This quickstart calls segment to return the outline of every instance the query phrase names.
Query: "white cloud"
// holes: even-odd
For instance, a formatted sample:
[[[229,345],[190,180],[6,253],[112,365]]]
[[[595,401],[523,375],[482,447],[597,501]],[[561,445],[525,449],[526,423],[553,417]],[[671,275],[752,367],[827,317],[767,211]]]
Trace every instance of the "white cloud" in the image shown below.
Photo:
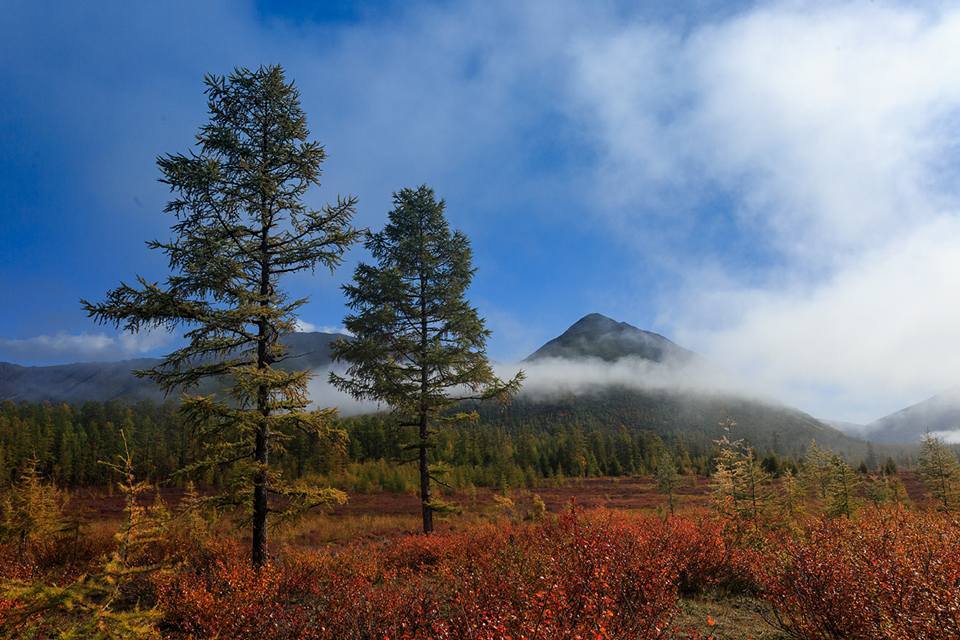
[[[941,439],[948,444],[960,444],[960,430],[956,430],[952,431],[942,431],[932,432],[931,435]]]
[[[520,370],[524,371],[525,377],[520,393],[526,397],[542,399],[569,394],[580,394],[611,386],[650,390],[666,390],[699,393],[733,393],[745,395],[745,388],[724,372],[699,364],[677,365],[655,363],[644,359],[628,357],[612,363],[597,358],[587,358],[575,360],[552,358],[516,363],[497,363],[494,368],[497,375],[503,379],[510,379]],[[390,410],[387,405],[365,400],[357,400],[328,383],[329,368],[314,370],[308,393],[314,405],[337,408],[344,416]],[[473,395],[466,388],[451,391],[450,396]],[[757,395],[758,400],[775,401]]]
[[[496,374],[503,379],[511,379],[520,369],[526,374],[520,394],[539,398],[590,392],[599,388],[613,386],[635,389],[648,389],[706,393],[744,393],[745,387],[723,372],[703,363],[681,364],[657,363],[637,357],[626,357],[613,362],[592,358],[575,359],[551,358],[538,359],[531,362],[503,363],[495,366]]]
[[[731,216],[732,236],[748,239],[767,260],[740,271],[698,256],[681,256],[683,288],[665,297],[665,316],[680,341],[733,368],[758,387],[806,409],[834,418],[868,420],[957,383],[960,367],[949,352],[960,343],[960,229],[956,163],[960,109],[960,9],[919,8],[885,3],[785,3],[769,5],[681,33],[641,26],[612,27],[608,34],[579,40],[574,91],[602,154],[597,181],[616,226],[641,233],[653,214],[661,224],[685,227],[691,236],[714,223],[705,203],[712,202],[715,217]]]
[[[960,98],[960,13],[934,13],[859,3],[806,10],[793,4],[748,12],[722,23],[701,26],[685,37],[641,24],[580,42],[578,49],[576,95],[585,106],[603,145],[599,177],[616,204],[647,203],[651,190],[669,192],[672,213],[684,213],[672,206],[679,191],[711,188],[729,191],[744,222],[762,224],[782,249],[802,253],[807,259],[827,251],[867,247],[936,212],[941,184],[930,184],[942,160],[941,152],[957,140],[948,125]]]
[[[679,339],[700,345],[718,361],[736,364],[744,378],[803,407],[820,406],[821,415],[837,415],[866,421],[909,404],[955,384],[960,377],[960,362],[949,354],[960,341],[960,303],[951,292],[960,290],[960,220],[946,218],[920,227],[896,243],[887,244],[854,260],[819,283],[785,282],[782,288],[699,291],[692,294],[685,328]],[[728,325],[716,329],[708,326],[710,309],[722,310],[734,318]]]
[[[317,326],[312,323],[306,321],[301,319],[297,319],[295,325],[295,330],[298,332],[312,332],[317,331]]]
[[[315,332],[335,334],[352,335],[347,329],[341,326],[327,325],[319,325],[300,319],[296,319],[295,330],[298,332]]]
[[[108,360],[143,356],[170,344],[173,335],[162,329],[148,329],[135,334],[125,333],[110,335],[102,333],[93,333],[41,335],[19,339],[0,339],[0,359],[7,359],[20,363],[65,363],[88,360]]]
[[[389,410],[384,404],[366,400],[357,400],[349,394],[339,390],[329,383],[329,375],[331,368],[313,370],[308,387],[308,394],[313,404],[317,407],[327,407],[336,408],[341,416],[348,416],[375,413]],[[337,368],[338,373],[343,373],[343,368]]]

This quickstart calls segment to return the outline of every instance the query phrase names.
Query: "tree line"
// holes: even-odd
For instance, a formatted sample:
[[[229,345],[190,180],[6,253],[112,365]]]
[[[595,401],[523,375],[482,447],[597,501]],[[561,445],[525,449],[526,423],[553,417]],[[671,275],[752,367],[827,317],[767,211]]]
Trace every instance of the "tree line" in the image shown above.
[[[6,402],[0,404],[0,465],[6,472],[0,483],[7,486],[34,459],[41,474],[63,487],[108,486],[114,477],[101,461],[112,460],[123,451],[123,433],[136,456],[135,469],[138,476],[155,483],[183,485],[190,478],[215,487],[229,480],[229,471],[212,469],[189,477],[176,473],[190,466],[202,452],[197,434],[192,433],[178,406],[173,403],[86,402],[80,405]],[[459,489],[474,486],[505,488],[533,487],[552,479],[653,474],[666,456],[675,462],[678,473],[706,475],[710,471],[711,453],[693,453],[683,439],[668,439],[646,429],[603,429],[592,425],[544,427],[537,422],[506,427],[479,422],[456,429],[440,429],[432,438],[432,464],[443,482]],[[290,480],[324,475],[341,488],[366,491],[411,489],[403,473],[390,471],[408,461],[419,436],[414,427],[401,427],[394,415],[380,414],[337,419],[331,424],[346,435],[342,444],[300,433],[286,442],[285,450],[275,458],[276,467]],[[761,461],[773,474],[795,466],[796,460],[769,452]],[[348,481],[350,474],[367,477],[359,482]]]

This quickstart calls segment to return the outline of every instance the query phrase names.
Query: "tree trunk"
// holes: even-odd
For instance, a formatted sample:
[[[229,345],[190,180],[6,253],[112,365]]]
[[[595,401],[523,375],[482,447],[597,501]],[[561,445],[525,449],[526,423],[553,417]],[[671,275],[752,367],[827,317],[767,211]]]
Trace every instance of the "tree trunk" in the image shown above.
[[[421,264],[419,276],[419,288],[421,344],[420,370],[421,376],[419,430],[419,455],[420,493],[424,534],[430,534],[433,530],[433,510],[430,502],[431,498],[428,453],[428,440],[429,430],[427,400],[429,381],[427,362],[428,332],[428,323],[426,293],[426,275]],[[424,246],[424,234],[423,221],[421,217],[419,232],[421,251]]]
[[[267,478],[266,467],[268,463],[268,427],[265,419],[257,426],[255,446],[255,462],[259,467],[255,473],[253,480],[254,491],[253,502],[252,562],[254,567],[259,568],[266,564],[267,554]],[[258,397],[258,406],[265,417],[268,410],[263,402]],[[261,398],[266,396],[265,389],[261,389]]]
[[[267,483],[267,467],[269,460],[269,429],[268,418],[270,410],[267,386],[262,383],[258,386],[257,408],[262,417],[256,429],[254,459],[257,467],[253,479],[252,550],[252,563],[255,568],[261,568],[267,561],[267,528],[268,506]],[[267,320],[262,316],[258,322],[257,357],[257,369],[263,371],[269,364],[270,355],[268,349],[270,336]],[[269,256],[266,239],[267,231],[265,227],[261,244],[262,257],[260,285],[261,307],[267,307],[270,288]]]
[[[428,436],[428,422],[426,413],[422,413],[420,417],[419,434],[420,439],[419,454],[420,488],[420,493],[422,510],[423,528],[424,533],[428,534],[433,532],[433,510],[430,504],[431,496],[429,469],[427,440]]]

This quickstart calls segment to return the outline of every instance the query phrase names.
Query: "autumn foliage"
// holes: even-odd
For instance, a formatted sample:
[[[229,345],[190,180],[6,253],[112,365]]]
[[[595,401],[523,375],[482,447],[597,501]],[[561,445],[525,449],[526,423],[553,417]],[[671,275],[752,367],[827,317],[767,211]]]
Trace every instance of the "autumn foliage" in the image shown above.
[[[679,621],[680,599],[702,592],[748,595],[768,604],[767,620],[790,637],[804,640],[849,639],[946,639],[960,636],[960,521],[942,512],[893,507],[864,510],[856,519],[809,516],[793,528],[767,528],[764,540],[744,543],[725,519],[709,516],[658,517],[603,510],[585,511],[571,508],[538,522],[477,524],[429,536],[403,535],[377,542],[359,542],[321,549],[286,548],[259,571],[251,568],[244,543],[230,536],[169,534],[155,551],[168,559],[165,568],[140,578],[128,602],[156,611],[154,635],[164,638],[337,639],[601,639],[705,638]],[[3,578],[28,583],[62,583],[94,570],[111,551],[101,542],[77,546],[63,539],[57,544],[31,546],[19,554],[14,543],[3,547]],[[10,596],[0,600],[0,636],[35,637],[38,630],[55,638],[60,619],[48,613],[24,619],[27,603]]]
[[[774,605],[777,625],[801,639],[891,640],[900,639],[933,640],[960,639],[960,521],[940,514],[892,509],[865,514],[856,520],[841,518],[819,520],[800,535],[783,541],[764,564],[760,579],[767,599]]]
[[[477,638],[620,638],[639,639],[671,637],[670,623],[675,614],[681,575],[712,582],[722,557],[719,546],[675,545],[676,535],[699,530],[652,518],[638,519],[607,512],[585,515],[572,511],[544,525],[479,526],[462,533],[407,537],[381,545],[349,548],[333,553],[292,554],[257,575],[234,548],[219,548],[210,562],[168,577],[159,589],[160,608],[168,613],[163,623],[189,637],[265,638],[264,621],[269,621],[268,638]]]

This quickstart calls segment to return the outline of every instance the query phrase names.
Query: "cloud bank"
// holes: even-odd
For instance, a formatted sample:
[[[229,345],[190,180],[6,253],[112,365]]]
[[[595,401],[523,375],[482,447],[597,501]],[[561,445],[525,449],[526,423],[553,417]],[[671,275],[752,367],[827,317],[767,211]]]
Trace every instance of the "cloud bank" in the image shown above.
[[[345,370],[340,367],[329,367],[314,370],[308,386],[308,396],[315,407],[329,407],[336,408],[341,416],[351,416],[376,413],[387,411],[388,407],[380,403],[366,400],[357,400],[350,395],[335,388],[328,382],[330,371],[334,370],[342,374]]]
[[[702,394],[732,394],[778,405],[776,400],[753,392],[747,383],[737,380],[728,373],[705,363],[657,363],[637,357],[626,357],[613,362],[595,358],[570,359],[560,358],[542,358],[531,362],[507,363],[495,363],[494,369],[497,376],[504,380],[512,378],[521,369],[526,377],[518,396],[537,401],[549,400],[564,396],[585,394],[606,388],[618,388]],[[343,415],[356,415],[390,410],[386,405],[368,401],[358,401],[328,384],[329,369],[317,369],[309,386],[310,398],[316,406],[336,407]],[[450,395],[472,395],[465,389],[460,392],[453,390]]]
[[[598,38],[583,38],[578,46],[575,85],[602,153],[596,175],[613,225],[639,236],[653,220],[693,237],[720,224],[730,241],[673,259],[682,284],[663,298],[663,319],[680,342],[731,368],[767,391],[822,416],[866,421],[953,385],[960,376],[960,358],[949,356],[960,344],[960,231],[957,171],[960,105],[960,10],[945,4],[923,7],[892,3],[790,3],[768,4],[682,33],[647,25],[624,26]]]
[[[335,334],[352,335],[348,330],[341,326],[327,325],[318,325],[302,319],[297,319],[295,323],[295,330],[298,332],[315,332]]]
[[[536,399],[545,399],[570,394],[582,394],[606,387],[616,387],[645,390],[663,390],[693,393],[735,393],[749,395],[746,387],[718,369],[703,363],[683,364],[659,363],[636,357],[625,357],[612,362],[596,358],[569,359],[561,358],[542,358],[531,362],[511,363],[501,363],[495,366],[496,374],[503,379],[511,379],[520,369],[526,374],[520,394]]]

